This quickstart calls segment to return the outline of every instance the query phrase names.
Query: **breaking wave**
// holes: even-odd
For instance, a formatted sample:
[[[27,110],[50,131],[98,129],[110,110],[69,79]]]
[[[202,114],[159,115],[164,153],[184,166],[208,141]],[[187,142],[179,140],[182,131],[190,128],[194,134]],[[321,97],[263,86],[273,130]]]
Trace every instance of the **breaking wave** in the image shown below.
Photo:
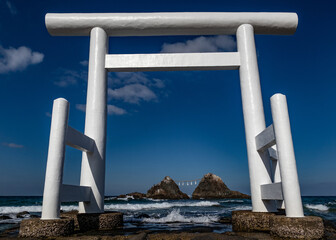
[[[174,210],[170,212],[167,216],[160,218],[146,218],[142,220],[143,222],[150,223],[206,223],[217,222],[219,219],[219,217],[215,216],[207,215],[201,216],[197,216],[189,217],[181,215],[179,209],[174,209]]]
[[[131,211],[147,209],[147,210],[152,209],[164,209],[174,207],[203,207],[218,206],[221,204],[218,202],[203,201],[201,202],[165,202],[159,203],[139,204],[129,204],[131,203],[125,204],[111,204],[105,205],[105,209],[110,210],[131,210]]]
[[[29,206],[6,206],[0,207],[0,214],[1,214],[17,213],[26,211],[29,212],[41,212],[42,210],[42,206],[40,205],[33,205]],[[66,211],[77,210],[78,208],[78,206],[73,205],[70,205],[66,206],[61,206],[61,210]]]
[[[329,209],[329,207],[322,204],[305,204],[304,206],[309,209],[321,211],[328,211]]]

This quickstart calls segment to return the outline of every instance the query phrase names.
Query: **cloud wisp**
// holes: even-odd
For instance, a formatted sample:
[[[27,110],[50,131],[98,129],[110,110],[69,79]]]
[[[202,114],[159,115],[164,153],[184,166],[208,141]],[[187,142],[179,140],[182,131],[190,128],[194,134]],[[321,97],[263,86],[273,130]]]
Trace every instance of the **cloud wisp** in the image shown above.
[[[127,111],[126,110],[121,108],[114,105],[108,104],[107,107],[107,114],[110,115],[122,115],[127,114]],[[86,111],[86,105],[84,104],[76,104],[76,109],[81,111],[84,112]]]
[[[206,37],[202,36],[185,42],[169,43],[164,43],[162,46],[161,53],[185,53],[206,52],[214,52],[229,51],[233,51],[236,47],[236,43],[233,37],[224,35],[226,36],[219,35],[221,36],[210,37]]]
[[[22,46],[18,48],[13,48],[11,47],[7,49],[0,46],[0,73],[6,73],[10,72],[21,71],[25,69],[30,65],[32,65],[37,64],[42,62],[44,58],[44,54],[37,52],[33,52],[30,48],[23,46]]]
[[[108,115],[122,115],[127,114],[127,111],[124,109],[118,107],[114,105],[109,104],[108,106],[107,104],[107,109]]]
[[[128,104],[133,104],[140,105],[140,103],[145,102],[158,101],[158,95],[160,91],[165,88],[165,83],[161,79],[155,78],[151,78],[147,75],[141,72],[117,72],[119,73],[110,74],[108,81],[110,86],[113,86],[108,89],[108,100],[116,102],[121,101]],[[113,112],[114,115],[122,115],[127,113],[125,109],[120,108],[114,105],[109,105],[108,110],[109,112]]]
[[[58,75],[56,80],[54,82],[55,85],[59,87],[66,87],[70,86],[75,85],[82,81],[86,81],[87,77],[87,72],[85,71],[78,71],[63,69],[61,69],[57,75]]]
[[[108,89],[108,95],[109,99],[112,99],[121,100],[127,103],[138,104],[141,102],[139,101],[145,101],[150,102],[148,101],[156,100],[157,97],[155,93],[150,89],[146,86],[138,83],[134,84],[130,84],[120,88],[116,89]]]
[[[13,143],[7,143],[5,142],[1,144],[10,148],[23,148],[24,146],[19,144]]]
[[[6,2],[6,4],[9,10],[12,15],[16,15],[17,14],[17,10],[15,6],[8,0]]]

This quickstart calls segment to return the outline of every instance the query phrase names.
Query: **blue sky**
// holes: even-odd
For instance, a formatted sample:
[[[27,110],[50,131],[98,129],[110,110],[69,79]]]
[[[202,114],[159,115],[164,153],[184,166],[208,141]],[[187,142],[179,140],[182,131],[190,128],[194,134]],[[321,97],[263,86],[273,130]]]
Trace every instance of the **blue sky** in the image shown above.
[[[149,12],[218,11],[227,12],[244,11],[297,12],[299,17],[299,26],[294,36],[255,36],[267,126],[272,123],[269,99],[274,93],[284,93],[287,97],[299,177],[303,195],[336,195],[336,130],[335,71],[335,56],[336,56],[333,1],[209,1],[48,1],[0,0],[0,195],[42,195],[51,118],[52,100],[64,96],[70,103],[70,125],[80,131],[84,131],[84,116],[83,107],[86,101],[87,69],[89,37],[51,37],[45,28],[44,17],[46,13],[79,12]],[[106,184],[106,195],[120,194],[135,191],[144,192],[167,175],[176,180],[197,179],[209,172],[219,175],[230,188],[249,194],[249,179],[238,71],[197,71],[193,72],[160,72],[109,74],[109,83]],[[110,53],[144,53],[202,51],[235,51],[235,36],[167,36],[161,37],[120,37],[110,38]],[[79,184],[81,155],[79,151],[67,148],[64,172],[64,183]],[[183,192],[192,193],[193,187],[182,187]]]

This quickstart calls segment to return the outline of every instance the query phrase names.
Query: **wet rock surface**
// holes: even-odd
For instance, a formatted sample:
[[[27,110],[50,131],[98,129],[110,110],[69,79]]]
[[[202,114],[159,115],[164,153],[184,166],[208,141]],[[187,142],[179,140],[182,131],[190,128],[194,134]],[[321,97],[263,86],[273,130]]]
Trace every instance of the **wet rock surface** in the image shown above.
[[[146,194],[138,192],[131,192],[133,193],[123,194],[116,197],[119,198],[125,198],[138,199],[142,199],[146,198]]]
[[[194,199],[231,199],[235,198],[242,199],[250,199],[250,196],[239,192],[237,191],[233,191],[228,188],[222,180],[221,178],[211,173],[209,173],[205,175],[204,176],[195,190],[192,195],[193,200]]]
[[[155,185],[150,189],[148,191],[146,196],[147,198],[158,199],[169,199],[173,200],[182,199],[189,199],[188,195],[180,191],[180,190],[177,184],[168,176],[166,176],[160,183]]]

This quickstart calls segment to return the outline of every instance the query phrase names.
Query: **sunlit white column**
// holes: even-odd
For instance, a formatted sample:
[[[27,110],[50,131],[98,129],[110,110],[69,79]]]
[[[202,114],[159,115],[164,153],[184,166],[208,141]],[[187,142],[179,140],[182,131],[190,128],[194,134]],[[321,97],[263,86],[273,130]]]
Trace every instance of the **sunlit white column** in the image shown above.
[[[68,124],[69,105],[68,101],[62,98],[54,100],[53,106],[51,126],[49,144],[48,155],[44,188],[42,210],[42,214],[41,219],[58,219],[60,216],[60,198],[62,183],[63,175],[63,171],[65,152],[65,141]]]
[[[240,73],[240,81],[244,119],[247,150],[249,170],[251,190],[252,210],[255,212],[271,212],[276,211],[275,201],[263,201],[261,198],[261,191],[260,186],[263,184],[268,184],[272,183],[270,175],[270,162],[268,153],[266,151],[260,154],[256,149],[255,137],[266,128],[261,91],[255,45],[254,36],[254,30],[252,25],[248,24],[242,24],[237,30],[237,47],[240,54],[241,64],[239,71]]]
[[[105,177],[105,158],[106,136],[107,101],[107,73],[105,69],[105,57],[108,51],[108,37],[105,31],[98,27],[91,29],[90,40],[89,71],[88,76],[87,102],[86,106],[85,135],[91,138],[95,141],[95,147],[93,153],[91,154],[83,152],[80,185],[83,186],[90,186],[92,190],[92,194],[90,202],[79,202],[79,213],[95,213],[104,212],[104,199]]]
[[[280,169],[282,188],[285,206],[286,214],[287,217],[304,217],[303,210],[300,189],[298,177],[295,157],[290,125],[288,110],[287,105],[286,96],[281,94],[276,94],[271,97],[271,102],[272,114],[274,129],[276,139],[278,158],[278,162]]]

